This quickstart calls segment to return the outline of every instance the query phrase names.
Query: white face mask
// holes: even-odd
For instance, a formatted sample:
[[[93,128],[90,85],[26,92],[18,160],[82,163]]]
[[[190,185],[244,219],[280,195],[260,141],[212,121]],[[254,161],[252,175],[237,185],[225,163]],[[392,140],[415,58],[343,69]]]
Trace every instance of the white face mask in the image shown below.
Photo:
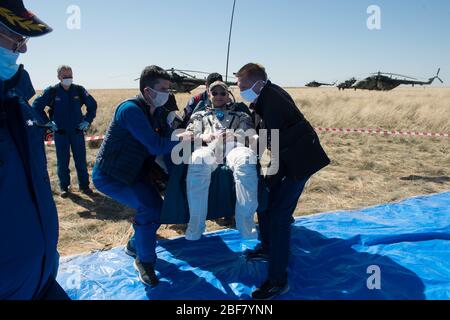
[[[70,87],[73,83],[73,79],[71,78],[66,78],[68,79],[63,79],[61,82],[62,85],[66,87]]]
[[[257,81],[251,88],[241,92],[240,94],[243,99],[247,102],[249,103],[253,103],[259,96],[254,90],[255,86],[260,82],[263,80],[259,80],[261,81]]]
[[[4,81],[11,79],[17,72],[19,68],[19,65],[17,65],[17,60],[19,56],[18,52],[16,53],[10,50],[0,47],[0,79]]]
[[[169,98],[169,93],[167,92],[160,92],[155,90],[151,88],[148,89],[152,90],[156,95],[156,97],[154,98],[152,98],[152,100],[156,108],[158,108],[164,106],[167,102]]]

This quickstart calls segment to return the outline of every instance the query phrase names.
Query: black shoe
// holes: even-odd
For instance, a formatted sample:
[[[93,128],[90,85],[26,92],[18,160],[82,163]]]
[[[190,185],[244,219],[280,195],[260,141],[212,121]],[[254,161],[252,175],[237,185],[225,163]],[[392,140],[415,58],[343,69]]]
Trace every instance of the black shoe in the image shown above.
[[[260,247],[258,247],[254,250],[248,250],[244,252],[245,257],[247,261],[268,261],[269,259],[269,254],[264,250]]]
[[[131,240],[129,240],[124,250],[126,254],[136,259],[137,257],[137,252]]]
[[[68,198],[70,194],[68,190],[62,190],[60,194],[60,197],[64,199]]]
[[[86,195],[90,196],[94,194],[94,192],[88,187],[86,188],[81,189],[81,192]]]
[[[256,300],[271,300],[276,297],[284,294],[288,292],[290,288],[287,282],[283,284],[276,284],[268,280],[259,288],[255,290],[252,294],[252,298]]]
[[[159,284],[159,280],[155,273],[154,266],[150,263],[141,263],[137,258],[134,262],[134,266],[137,271],[138,271],[139,275],[139,280],[146,285],[150,287],[154,287],[158,285]]]
[[[216,223],[221,226],[223,227],[234,228],[236,225],[235,218],[233,217],[224,217],[216,220]]]

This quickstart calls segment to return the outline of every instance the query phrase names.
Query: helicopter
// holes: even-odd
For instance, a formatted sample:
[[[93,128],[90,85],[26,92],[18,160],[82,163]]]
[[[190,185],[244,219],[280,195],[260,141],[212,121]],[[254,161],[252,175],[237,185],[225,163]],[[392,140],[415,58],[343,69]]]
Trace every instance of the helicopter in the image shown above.
[[[335,84],[334,82],[333,84],[321,83],[316,81],[312,81],[312,82],[306,84],[305,86],[308,87],[315,88],[323,86],[334,86]]]
[[[415,78],[397,74],[380,72],[372,74],[371,76],[357,82],[352,86],[355,90],[360,89],[364,90],[385,91],[389,91],[394,89],[401,85],[412,85],[413,87],[417,85],[423,86],[424,85],[431,85],[436,79],[443,83],[443,79],[439,78],[440,68],[439,68],[436,75],[427,81],[419,81]],[[393,78],[393,76],[400,77],[404,79]]]
[[[353,77],[350,79],[340,83],[336,86],[339,90],[343,90],[351,88],[357,81],[356,78]]]
[[[200,86],[205,85],[206,78],[199,78],[192,74],[201,74],[208,75],[211,73],[204,72],[202,71],[184,70],[172,68],[164,70],[167,71],[171,77],[171,85],[170,89],[171,93],[190,93],[194,90]],[[235,82],[227,82],[225,83],[229,86],[234,86],[238,84]]]
[[[166,70],[171,76],[171,86],[170,90],[172,94],[181,93],[189,93],[199,87],[206,84],[206,80],[205,77],[202,79],[196,77],[191,73],[208,75],[212,73],[209,73],[201,71],[183,70],[172,68]],[[230,24],[228,43],[227,57],[226,66],[226,74],[224,78],[224,82],[229,86],[236,86],[238,82],[229,82],[228,77],[230,54],[231,40],[233,27],[234,17],[236,5],[236,0],[234,0]]]

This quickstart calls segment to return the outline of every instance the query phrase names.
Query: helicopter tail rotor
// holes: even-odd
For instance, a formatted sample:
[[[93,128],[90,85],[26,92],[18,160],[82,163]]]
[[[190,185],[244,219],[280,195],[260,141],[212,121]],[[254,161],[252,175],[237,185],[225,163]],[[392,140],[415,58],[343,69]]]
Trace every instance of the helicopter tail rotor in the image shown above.
[[[443,81],[439,76],[441,69],[442,68],[439,68],[436,75],[436,79],[438,79],[443,85],[444,82]]]
[[[439,76],[441,69],[440,67],[437,72],[436,76],[430,79],[431,83],[435,80],[437,79],[438,80],[443,84],[444,83],[443,81]]]

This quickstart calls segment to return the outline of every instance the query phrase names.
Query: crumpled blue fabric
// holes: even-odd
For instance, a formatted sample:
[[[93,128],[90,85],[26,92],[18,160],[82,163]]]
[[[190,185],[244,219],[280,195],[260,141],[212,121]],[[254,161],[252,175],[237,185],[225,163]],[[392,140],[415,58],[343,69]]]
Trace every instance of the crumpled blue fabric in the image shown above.
[[[290,291],[278,299],[350,299],[365,300],[369,299],[450,300],[450,192],[408,199],[399,203],[389,204],[353,211],[327,213],[298,218],[292,228],[292,254],[289,270]],[[125,254],[121,247],[107,251],[62,259],[58,280],[73,299],[90,300],[102,299],[138,300],[157,299],[185,300],[202,299],[248,300],[253,289],[266,279],[267,262],[247,262],[242,255],[243,250],[257,246],[257,241],[242,242],[237,232],[232,229],[209,234],[197,242],[188,242],[183,238],[160,241],[157,250],[158,255],[157,270],[161,279],[160,285],[153,289],[148,289],[138,281],[137,273],[132,266],[133,260]],[[380,289],[369,289],[368,283],[371,276],[370,266],[378,266],[380,273]]]

